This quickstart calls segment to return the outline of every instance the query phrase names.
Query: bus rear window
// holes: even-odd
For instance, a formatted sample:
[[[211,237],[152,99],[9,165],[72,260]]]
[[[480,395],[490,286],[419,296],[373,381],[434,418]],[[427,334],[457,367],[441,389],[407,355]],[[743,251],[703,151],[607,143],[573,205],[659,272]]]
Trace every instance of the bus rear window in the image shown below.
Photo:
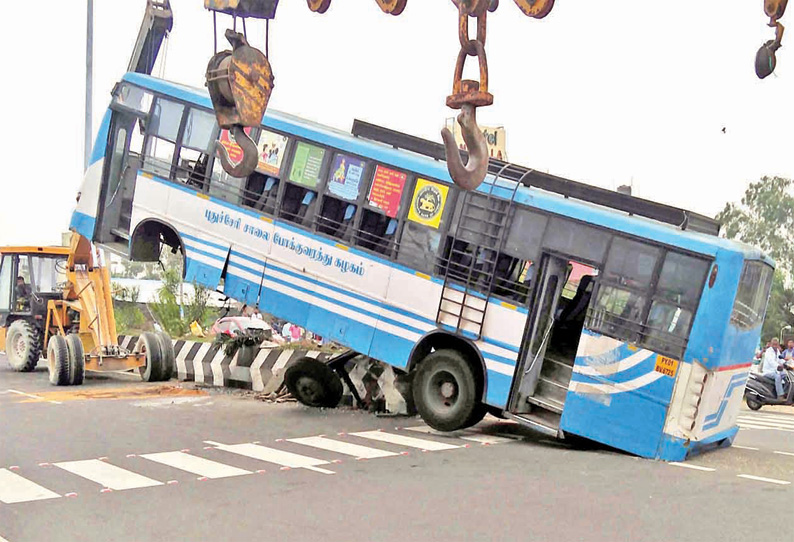
[[[773,268],[759,261],[751,261],[745,263],[742,273],[736,297],[731,316],[731,323],[742,329],[750,329],[759,325],[764,318],[773,276]]]

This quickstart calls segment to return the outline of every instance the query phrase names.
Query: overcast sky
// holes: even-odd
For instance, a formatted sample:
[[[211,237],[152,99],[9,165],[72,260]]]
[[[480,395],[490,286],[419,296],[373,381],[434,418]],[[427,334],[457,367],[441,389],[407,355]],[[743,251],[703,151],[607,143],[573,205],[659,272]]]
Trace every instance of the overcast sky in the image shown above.
[[[790,35],[779,52],[777,74],[759,82],[753,69],[755,51],[774,32],[767,27],[760,0],[701,0],[684,4],[630,0],[568,0],[558,2],[550,16],[540,21],[524,17],[512,1],[502,0],[499,10],[490,16],[487,48],[494,105],[478,112],[479,123],[506,126],[509,159],[536,169],[609,188],[632,183],[636,195],[713,215],[728,201],[739,200],[748,183],[764,175],[794,176],[794,35]],[[270,55],[277,83],[269,106],[349,131],[354,117],[439,141],[439,129],[453,112],[445,107],[458,48],[455,8],[449,0],[409,0],[407,10],[399,18],[382,14],[374,0],[334,0],[326,15],[311,14],[304,0],[282,0],[271,28]],[[0,244],[57,243],[68,223],[82,175],[85,36],[85,1],[44,0],[33,15],[27,3],[12,2],[3,8],[4,116],[8,136],[2,148],[6,191],[0,216]],[[145,0],[95,0],[94,132],[108,103],[110,90],[125,71],[145,7]],[[201,0],[172,0],[175,20],[163,73],[165,78],[202,87],[206,64],[212,54],[212,18]],[[251,45],[264,46],[264,25],[248,25]],[[219,23],[231,25],[230,19],[219,16]]]

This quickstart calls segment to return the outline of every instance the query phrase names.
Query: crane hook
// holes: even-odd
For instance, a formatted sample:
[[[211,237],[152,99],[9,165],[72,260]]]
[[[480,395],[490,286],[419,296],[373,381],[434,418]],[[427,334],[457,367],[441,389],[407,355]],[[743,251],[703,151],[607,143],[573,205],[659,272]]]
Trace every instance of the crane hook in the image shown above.
[[[446,128],[442,129],[441,135],[445,145],[447,168],[454,183],[464,190],[472,190],[481,184],[487,174],[489,159],[486,139],[476,123],[476,107],[470,104],[463,104],[457,120],[461,128],[461,132],[469,154],[468,163],[464,166],[454,137],[451,131]]]
[[[231,161],[227,149],[219,142],[216,147],[216,155],[220,161],[223,168],[229,175],[240,178],[249,176],[258,166],[258,149],[256,144],[245,132],[242,126],[238,125],[234,125],[230,130],[235,142],[242,149],[242,159],[236,164]]]

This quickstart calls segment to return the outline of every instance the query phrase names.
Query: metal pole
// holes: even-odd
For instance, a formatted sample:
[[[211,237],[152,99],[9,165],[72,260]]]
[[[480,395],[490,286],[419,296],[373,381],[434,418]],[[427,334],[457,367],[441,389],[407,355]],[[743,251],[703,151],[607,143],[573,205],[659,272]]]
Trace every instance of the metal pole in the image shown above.
[[[87,0],[87,20],[86,53],[85,116],[84,149],[84,170],[88,169],[92,148],[92,94],[93,90],[92,79],[93,49],[93,0]]]

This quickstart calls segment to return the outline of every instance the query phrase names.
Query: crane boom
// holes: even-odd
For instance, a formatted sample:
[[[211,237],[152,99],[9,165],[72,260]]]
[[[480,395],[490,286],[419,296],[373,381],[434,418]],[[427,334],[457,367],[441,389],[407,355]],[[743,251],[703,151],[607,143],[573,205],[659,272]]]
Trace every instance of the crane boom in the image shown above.
[[[147,0],[146,10],[130,60],[127,71],[150,75],[163,42],[165,38],[171,30],[173,25],[173,15],[169,0]]]

